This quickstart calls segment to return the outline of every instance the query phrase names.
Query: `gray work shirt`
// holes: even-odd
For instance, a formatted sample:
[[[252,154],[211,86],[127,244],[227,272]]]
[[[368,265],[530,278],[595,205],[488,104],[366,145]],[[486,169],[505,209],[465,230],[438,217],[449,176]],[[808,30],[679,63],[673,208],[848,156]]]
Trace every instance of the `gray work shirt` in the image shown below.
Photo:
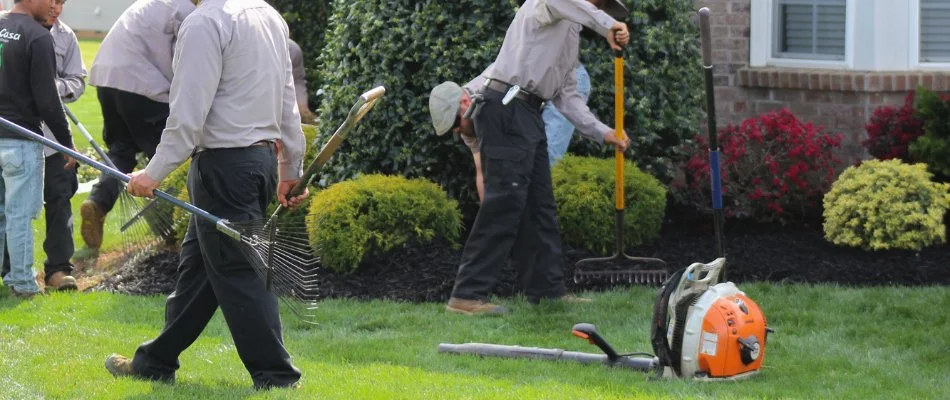
[[[84,93],[87,71],[83,62],[77,37],[72,29],[60,20],[49,30],[53,38],[57,72],[56,85],[60,97],[63,103],[73,103]],[[52,133],[46,125],[42,124],[41,128],[45,136],[52,140],[56,140]],[[49,156],[58,152],[54,149],[44,146],[44,156]]]
[[[288,47],[289,29],[281,15],[263,0],[204,0],[181,26],[174,54],[174,75],[170,91],[170,114],[159,146],[144,172],[152,179],[161,180],[186,160],[195,150],[246,147],[260,141],[280,140],[283,148],[279,158],[279,175],[281,180],[298,179],[302,174],[302,161],[305,145],[296,98]]]
[[[137,94],[158,102],[169,103],[169,90],[172,78],[172,56],[178,31],[183,20],[196,9],[191,0],[138,0],[122,13],[101,44],[92,66],[89,78],[89,84],[97,87],[107,87]]]
[[[304,55],[302,50],[296,42],[292,40],[289,40],[289,51],[292,64],[297,103],[299,107],[305,108],[309,110],[306,75],[304,61]]]
[[[485,72],[486,77],[515,85],[544,99],[552,101],[559,111],[584,135],[600,143],[611,129],[596,118],[587,106],[583,96],[577,91],[576,70],[579,63],[579,40],[583,24],[605,37],[616,20],[586,0],[527,0],[517,13],[506,34],[503,44],[495,61]]]

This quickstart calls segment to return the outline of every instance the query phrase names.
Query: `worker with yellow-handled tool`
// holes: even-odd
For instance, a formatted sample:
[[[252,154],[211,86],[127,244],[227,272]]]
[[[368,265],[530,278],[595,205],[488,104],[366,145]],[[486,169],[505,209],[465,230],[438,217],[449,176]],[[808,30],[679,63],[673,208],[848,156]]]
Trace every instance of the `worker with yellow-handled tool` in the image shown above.
[[[434,88],[430,95],[430,111],[436,132],[441,134],[451,130],[473,129],[480,142],[485,190],[484,199],[465,247],[452,296],[447,306],[449,311],[467,314],[504,313],[506,308],[489,303],[487,299],[510,252],[536,255],[533,261],[519,265],[530,270],[521,272],[530,302],[537,302],[544,298],[579,300],[565,293],[562,249],[551,180],[545,132],[541,114],[544,103],[551,100],[581,133],[599,142],[606,142],[624,151],[630,140],[597,120],[578,93],[575,72],[578,62],[580,32],[584,25],[605,37],[613,49],[618,50],[630,40],[626,25],[615,20],[627,14],[626,8],[617,0],[528,0],[517,12],[495,61],[485,72],[485,81],[469,96],[454,82],[445,82]]]

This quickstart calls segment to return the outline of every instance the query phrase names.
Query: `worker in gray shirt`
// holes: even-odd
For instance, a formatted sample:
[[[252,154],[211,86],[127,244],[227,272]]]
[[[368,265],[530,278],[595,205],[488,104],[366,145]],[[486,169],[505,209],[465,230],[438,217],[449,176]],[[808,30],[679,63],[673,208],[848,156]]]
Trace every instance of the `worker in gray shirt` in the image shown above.
[[[275,197],[284,205],[297,207],[308,194],[287,199],[290,190],[299,180],[303,172],[302,161],[305,148],[287,44],[288,28],[281,15],[263,0],[204,0],[182,25],[175,51],[174,77],[170,91],[171,111],[164,134],[155,154],[144,171],[133,175],[127,189],[133,195],[151,197],[162,180],[191,156],[188,188],[192,203],[234,223],[263,219],[265,210]],[[106,368],[117,377],[126,375],[171,382],[179,366],[178,357],[199,336],[220,305],[238,353],[257,388],[294,386],[301,376],[283,345],[277,298],[257,275],[236,241],[219,232],[212,223],[192,217],[182,247],[176,288],[166,303],[166,324],[156,339],[141,344],[131,360],[115,354],[106,359]]]
[[[172,53],[182,21],[195,9],[196,0],[138,0],[122,13],[101,44],[91,68],[89,84],[96,87],[103,118],[103,139],[108,148],[108,156],[121,172],[132,172],[137,163],[136,154],[142,153],[151,158],[161,137],[169,112],[169,93],[172,77]],[[111,211],[122,189],[120,181],[104,173],[81,207],[82,222],[81,233],[87,247],[97,248],[101,245],[105,216]]]
[[[74,160],[63,155],[48,147],[44,147],[45,164],[44,185],[43,189],[46,229],[46,235],[43,245],[47,258],[44,264],[46,287],[59,290],[74,290],[78,287],[76,281],[71,275],[73,267],[71,260],[74,253],[73,226],[73,218],[70,200],[78,189],[78,180]],[[55,0],[48,20],[43,25],[50,29],[53,39],[57,76],[55,81],[59,96],[63,103],[75,102],[84,93],[86,72],[76,35],[60,18],[66,0]],[[3,257],[3,272],[9,271],[9,250],[5,247]],[[57,140],[45,122],[40,126],[45,136],[52,140]]]
[[[616,51],[629,41],[627,26],[615,20],[628,12],[618,0],[527,0],[514,17],[495,62],[484,72],[486,80],[478,96],[469,96],[454,82],[445,82],[434,88],[430,95],[430,110],[436,134],[456,129],[473,129],[479,142],[484,180],[484,198],[463,252],[459,272],[446,310],[465,314],[504,313],[506,308],[488,302],[488,297],[498,278],[501,269],[512,250],[536,255],[534,262],[522,263],[533,270],[522,272],[529,301],[538,302],[542,299],[561,299],[569,301],[590,301],[567,295],[563,279],[563,255],[551,180],[548,152],[541,114],[544,102],[551,101],[581,133],[600,143],[606,142],[624,151],[629,143],[624,134],[622,140],[616,138],[613,130],[594,116],[577,90],[576,73],[582,24],[604,37]],[[470,120],[467,113],[470,107],[475,107]]]
[[[309,107],[309,102],[307,88],[306,72],[303,52],[299,45],[294,41],[289,39],[289,51],[292,64],[297,103],[303,123],[315,124],[315,117]]]

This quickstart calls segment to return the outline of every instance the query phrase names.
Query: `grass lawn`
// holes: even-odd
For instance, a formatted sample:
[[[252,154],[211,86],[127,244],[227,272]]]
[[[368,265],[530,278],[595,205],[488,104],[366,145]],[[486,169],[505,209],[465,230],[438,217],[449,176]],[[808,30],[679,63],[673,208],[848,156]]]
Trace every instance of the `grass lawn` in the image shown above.
[[[537,308],[516,300],[505,301],[516,311],[505,317],[474,318],[444,313],[441,303],[417,305],[391,302],[325,301],[319,311],[320,326],[307,327],[285,314],[285,341],[297,365],[303,372],[303,387],[297,391],[254,392],[219,313],[202,336],[182,355],[177,386],[113,378],[101,365],[111,351],[131,355],[139,343],[156,336],[163,322],[163,298],[94,293],[57,293],[27,302],[0,296],[0,398],[30,399],[35,398],[287,398],[368,399],[475,398],[498,399],[523,398],[556,399],[701,398],[937,398],[950,392],[950,312],[950,297],[946,288],[881,288],[859,289],[823,286],[748,284],[742,288],[763,307],[775,333],[769,338],[762,375],[741,383],[696,383],[684,381],[647,381],[647,374],[560,362],[493,359],[438,354],[438,343],[490,342],[596,352],[595,348],[569,334],[574,322],[593,322],[620,351],[650,351],[648,336],[654,289],[637,288],[594,295],[596,303],[581,305],[545,304]]]

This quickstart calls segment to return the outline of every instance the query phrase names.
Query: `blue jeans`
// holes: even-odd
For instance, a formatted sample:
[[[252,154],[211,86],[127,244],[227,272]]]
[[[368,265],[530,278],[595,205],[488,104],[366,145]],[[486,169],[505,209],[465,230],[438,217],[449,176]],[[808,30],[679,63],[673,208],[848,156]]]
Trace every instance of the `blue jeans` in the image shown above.
[[[553,167],[555,163],[561,159],[567,151],[569,145],[575,128],[555,107],[553,103],[549,101],[545,104],[542,115],[546,132],[550,165]],[[577,90],[584,98],[586,104],[591,91],[591,86],[589,74],[582,64],[576,69],[577,81]]]
[[[34,293],[39,291],[33,267],[33,250],[34,242],[32,226],[32,220],[37,218],[43,205],[43,190],[44,160],[41,143],[17,139],[0,139],[0,172],[3,176],[0,180],[0,255],[5,245],[9,245],[11,266],[11,270],[3,279],[3,283],[21,293]]]

